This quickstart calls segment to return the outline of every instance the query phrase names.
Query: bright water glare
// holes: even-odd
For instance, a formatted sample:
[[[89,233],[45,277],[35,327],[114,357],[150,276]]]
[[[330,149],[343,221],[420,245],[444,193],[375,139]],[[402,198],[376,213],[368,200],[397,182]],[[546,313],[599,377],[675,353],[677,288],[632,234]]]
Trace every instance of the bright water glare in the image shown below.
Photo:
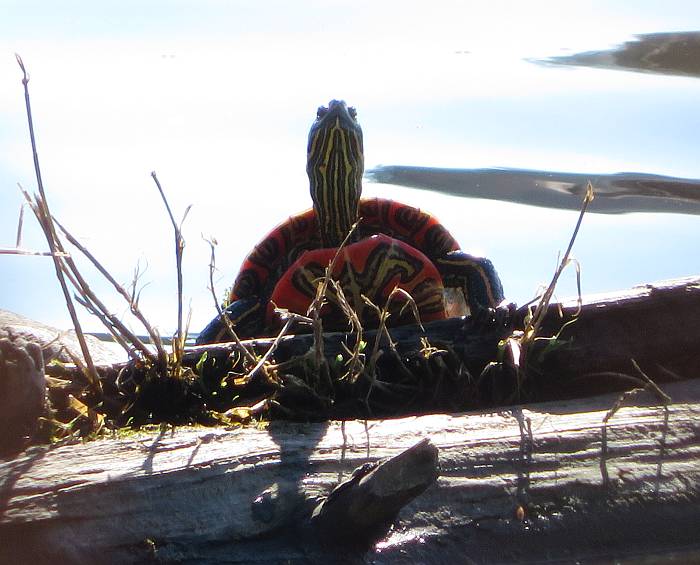
[[[539,60],[613,48],[641,34],[700,30],[700,6],[695,2],[665,2],[662,12],[654,2],[570,2],[565,10],[544,2],[256,2],[122,2],[116,8],[77,0],[61,6],[35,2],[9,3],[0,22],[0,246],[13,246],[22,198],[15,183],[36,190],[19,72],[13,53],[19,52],[27,65],[43,175],[53,213],[84,242],[120,282],[130,283],[137,263],[141,268],[141,307],[163,332],[173,332],[176,321],[173,234],[149,171],[156,170],[177,216],[193,205],[185,224],[185,298],[192,311],[191,330],[200,330],[215,313],[208,288],[209,237],[217,238],[217,295],[230,285],[245,254],[265,233],[289,215],[310,206],[305,167],[306,136],[318,106],[338,97],[355,106],[364,131],[367,169],[382,165],[471,168],[504,167],[596,174],[631,171],[700,179],[698,148],[700,81],[695,77],[580,66],[538,64]],[[449,195],[366,181],[364,194],[401,200],[436,214],[467,250],[489,256],[499,270],[508,299],[523,304],[549,279],[575,225],[577,212]],[[694,215],[637,213],[624,215],[589,214],[573,251],[582,266],[583,293],[609,291],[655,280],[699,273],[695,246],[700,234],[700,218]],[[0,307],[62,327],[70,325],[48,258],[5,256],[1,256]],[[22,247],[44,250],[45,244],[32,219],[25,215]],[[561,285],[559,297],[575,294],[573,270]],[[113,292],[95,276],[95,292],[107,298]],[[87,328],[101,331],[99,323],[84,316]],[[126,307],[114,298],[114,310],[126,313]]]

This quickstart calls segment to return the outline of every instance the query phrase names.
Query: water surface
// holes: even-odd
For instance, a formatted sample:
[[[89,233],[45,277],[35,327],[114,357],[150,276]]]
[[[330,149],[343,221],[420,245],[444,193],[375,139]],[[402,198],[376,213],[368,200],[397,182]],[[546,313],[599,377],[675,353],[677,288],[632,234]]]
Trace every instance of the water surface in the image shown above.
[[[21,199],[15,183],[35,191],[19,73],[13,55],[19,51],[29,67],[40,158],[53,212],[127,285],[138,262],[141,267],[141,306],[165,333],[175,329],[175,280],[171,226],[149,174],[156,169],[178,218],[189,204],[194,205],[185,225],[185,303],[193,308],[191,327],[200,330],[215,312],[208,284],[209,248],[201,236],[217,238],[217,295],[230,284],[247,250],[280,220],[310,205],[305,168],[306,135],[317,106],[341,97],[356,107],[365,132],[366,166],[376,172],[365,184],[365,194],[399,199],[436,214],[466,249],[490,256],[501,273],[507,297],[522,304],[549,278],[577,220],[576,201],[588,179],[600,187],[599,207],[607,201],[617,214],[591,213],[585,219],[574,252],[581,264],[583,292],[614,290],[643,282],[698,273],[697,248],[700,225],[694,206],[700,167],[698,146],[700,85],[687,50],[696,44],[700,21],[699,3],[603,2],[570,3],[564,12],[539,3],[371,2],[181,2],[121,3],[112,7],[79,0],[61,7],[31,2],[11,3],[0,23],[0,246],[14,245]],[[1,256],[0,307],[64,327],[69,322],[47,259]],[[418,171],[430,172],[430,183],[375,176],[377,171]],[[96,276],[92,285],[119,313],[127,316],[127,309]],[[25,218],[24,247],[44,248],[39,231]],[[560,296],[575,293],[573,272],[561,283]],[[637,63],[617,52],[641,54]],[[652,194],[632,196],[642,189]]]

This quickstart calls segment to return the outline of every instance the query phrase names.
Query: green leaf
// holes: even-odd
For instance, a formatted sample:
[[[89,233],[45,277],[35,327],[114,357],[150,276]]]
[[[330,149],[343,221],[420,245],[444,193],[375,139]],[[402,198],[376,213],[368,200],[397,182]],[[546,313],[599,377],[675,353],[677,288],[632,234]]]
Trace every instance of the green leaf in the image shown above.
[[[201,375],[203,366],[206,361],[208,356],[208,352],[205,351],[201,356],[197,362],[195,366],[196,372]]]

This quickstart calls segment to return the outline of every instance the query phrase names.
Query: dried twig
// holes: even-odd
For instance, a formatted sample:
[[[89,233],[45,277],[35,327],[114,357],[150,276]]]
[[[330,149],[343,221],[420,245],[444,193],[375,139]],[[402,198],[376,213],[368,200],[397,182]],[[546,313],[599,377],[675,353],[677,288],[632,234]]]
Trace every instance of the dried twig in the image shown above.
[[[98,318],[107,329],[116,343],[122,347],[130,358],[134,358],[134,346],[128,343],[121,332],[117,330],[108,317],[100,311],[98,307],[94,304],[85,296],[76,296],[76,301],[80,304],[93,315]],[[148,349],[144,346],[146,350]]]
[[[205,239],[210,246],[211,252],[209,268],[210,289],[214,300],[215,307],[221,320],[233,341],[237,344],[247,360],[251,363],[255,363],[256,359],[249,349],[242,343],[233,326],[233,324],[222,308],[217,298],[213,277],[216,266],[215,249],[216,239]]]
[[[324,359],[323,350],[323,331],[320,313],[325,299],[328,286],[332,278],[332,274],[340,254],[361,222],[362,218],[359,218],[351,227],[346,236],[337,249],[324,274],[317,288],[316,294],[307,311],[307,316],[311,316],[313,320],[313,324],[315,348],[315,356],[316,370],[320,371]]]
[[[59,257],[66,257],[70,254],[63,252],[58,252],[54,253],[48,252],[41,252],[24,249],[15,247],[16,248],[10,248],[0,247],[0,255],[13,255],[36,256]]]
[[[19,213],[17,232],[16,239],[16,243],[15,247],[19,249],[21,247],[22,233],[24,213],[25,207],[23,203],[20,208],[20,215]]]
[[[369,407],[369,400],[373,387],[377,385],[376,372],[376,364],[381,354],[379,347],[382,335],[386,333],[391,349],[396,351],[393,341],[386,325],[386,323],[390,315],[389,309],[395,296],[400,295],[404,297],[407,301],[405,306],[409,304],[419,326],[424,330],[419,314],[419,310],[412,296],[406,290],[396,286],[390,293],[383,308],[380,308],[364,295],[362,297],[365,303],[377,312],[379,319],[379,323],[372,352],[369,357],[369,363],[367,372],[370,383],[368,391],[365,398],[365,404]]]
[[[627,399],[641,392],[647,391],[653,394],[660,401],[663,406],[665,411],[668,412],[668,405],[672,399],[663,391],[659,387],[646,373],[644,373],[635,360],[631,359],[632,364],[640,375],[644,386],[631,389],[622,393],[603,418],[604,425],[608,422],[622,406],[623,402]]]
[[[518,376],[518,384],[524,381],[527,362],[530,347],[538,338],[538,331],[545,318],[559,278],[564,269],[574,260],[569,258],[571,251],[589,204],[594,198],[593,185],[589,181],[582,203],[582,207],[574,230],[565,253],[558,265],[553,278],[541,297],[533,313],[527,317],[524,331],[519,333],[518,337],[506,341],[511,348],[511,352]],[[579,311],[581,302],[580,265],[575,261],[577,276],[577,284],[579,292]]]
[[[83,356],[87,366],[86,376],[91,384],[99,387],[99,379],[93,362],[76,312],[72,302],[70,292],[66,283],[61,265],[61,258],[55,254],[61,250],[52,220],[42,180],[33,123],[28,85],[29,77],[21,57],[16,53],[16,59],[23,74],[22,84],[24,88],[26,111],[30,136],[36,179],[40,196],[37,200],[37,206],[35,210],[39,212],[37,217],[47,240],[54,264],[56,275],[61,287]]]
[[[185,242],[182,236],[181,228],[192,206],[188,206],[179,225],[176,222],[166,197],[154,170],[151,175],[156,185],[164,203],[172,224],[174,230],[176,263],[178,292],[178,318],[176,339],[173,342],[173,349],[174,359],[176,367],[180,367],[186,339],[186,335],[183,334],[182,313],[183,282],[182,269],[182,259]]]
[[[350,322],[355,339],[355,343],[352,351],[343,343],[343,347],[350,357],[346,364],[348,368],[346,375],[351,383],[355,382],[364,369],[361,352],[363,345],[363,328],[359,317],[345,296],[342,286],[338,281],[332,280],[331,282],[334,288],[338,302],[343,312]]]
[[[74,263],[70,260],[69,264],[78,281],[76,288],[80,288],[84,296],[89,297],[109,320],[109,324],[104,324],[109,328],[111,324],[152,362],[157,363],[164,368],[167,363],[167,355],[163,348],[158,334],[145,317],[138,307],[137,303],[129,294],[100,263],[61,223],[54,219],[54,221],[69,242],[80,251],[113,286],[118,293],[126,300],[132,313],[143,325],[156,347],[158,358],[153,355],[152,351],[115,316],[111,313],[92,292],[87,282],[83,279]]]
[[[246,381],[251,380],[258,371],[265,365],[283,337],[287,334],[292,325],[297,321],[295,316],[291,315],[286,321],[284,325],[271,345],[255,366],[246,376]]]
[[[556,270],[552,280],[540,300],[524,331],[524,335],[525,339],[534,339],[544,318],[559,278],[564,269],[569,264],[569,256],[581,225],[584,216],[588,206],[594,197],[593,187],[589,181],[587,188],[582,204],[582,208],[573,233],[570,239],[567,249]]]

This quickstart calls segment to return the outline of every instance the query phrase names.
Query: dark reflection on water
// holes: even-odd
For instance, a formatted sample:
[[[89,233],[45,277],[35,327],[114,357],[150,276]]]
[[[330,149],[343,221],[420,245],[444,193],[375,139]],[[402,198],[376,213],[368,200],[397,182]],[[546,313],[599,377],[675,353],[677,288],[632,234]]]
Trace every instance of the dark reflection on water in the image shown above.
[[[588,211],[602,213],[657,212],[689,214],[700,214],[700,180],[678,178],[640,173],[622,173],[602,175],[515,169],[452,169],[404,166],[380,166],[366,172],[367,178],[372,181],[424,189],[459,196],[491,199],[552,208],[579,210],[588,182],[593,184],[596,196]]]
[[[657,33],[638,35],[635,40],[626,42],[613,50],[584,52],[568,56],[562,56],[530,61],[542,64],[582,66],[618,69],[664,74],[700,77],[700,31]]]

